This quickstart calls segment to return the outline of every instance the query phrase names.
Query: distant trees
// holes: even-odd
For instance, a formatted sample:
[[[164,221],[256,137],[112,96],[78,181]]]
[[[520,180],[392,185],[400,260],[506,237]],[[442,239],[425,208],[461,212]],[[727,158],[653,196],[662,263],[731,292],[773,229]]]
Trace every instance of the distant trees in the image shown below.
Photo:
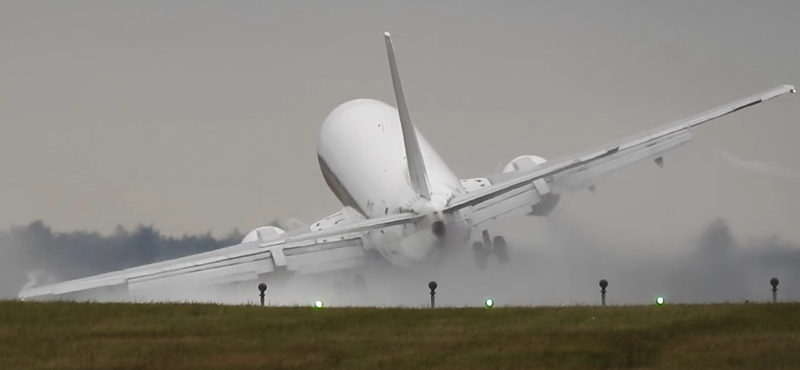
[[[245,235],[235,229],[220,239],[212,236],[210,232],[198,235],[184,235],[180,237],[165,236],[152,225],[138,225],[132,232],[119,225],[109,236],[87,231],[55,232],[40,219],[25,226],[20,226],[0,231],[0,298],[14,296],[24,284],[30,280],[32,271],[48,275],[50,279],[59,281],[73,279],[213,250],[223,247],[238,244]]]

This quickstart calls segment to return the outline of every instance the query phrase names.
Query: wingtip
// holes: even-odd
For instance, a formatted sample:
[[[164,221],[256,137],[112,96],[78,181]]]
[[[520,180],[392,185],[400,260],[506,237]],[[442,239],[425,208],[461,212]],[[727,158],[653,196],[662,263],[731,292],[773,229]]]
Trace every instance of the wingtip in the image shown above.
[[[776,87],[771,90],[764,92],[760,94],[762,101],[764,101],[786,94],[795,94],[796,90],[794,86],[789,84],[785,84]]]

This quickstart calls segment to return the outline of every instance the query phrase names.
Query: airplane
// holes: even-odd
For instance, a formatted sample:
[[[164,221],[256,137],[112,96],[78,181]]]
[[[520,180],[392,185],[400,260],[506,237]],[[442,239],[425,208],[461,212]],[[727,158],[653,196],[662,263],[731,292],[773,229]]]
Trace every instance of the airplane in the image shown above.
[[[26,287],[17,295],[21,299],[72,299],[105,294],[116,297],[133,297],[151,290],[225,285],[258,280],[274,274],[305,275],[321,274],[362,267],[369,261],[368,255],[377,253],[384,262],[404,267],[444,258],[450,250],[471,250],[478,269],[485,269],[489,258],[493,256],[501,263],[509,261],[509,253],[504,235],[491,235],[492,226],[506,218],[518,216],[547,216],[558,204],[562,194],[593,189],[600,177],[635,163],[650,159],[663,168],[663,155],[692,141],[694,127],[784,94],[797,92],[792,85],[783,85],[675,122],[560,159],[548,160],[536,155],[521,155],[510,161],[501,172],[484,177],[461,179],[448,166],[412,122],[401,81],[390,33],[384,35],[396,107],[378,100],[364,98],[348,101],[333,109],[323,121],[318,138],[317,158],[324,180],[342,205],[342,209],[310,225],[285,230],[273,225],[259,227],[249,232],[239,244],[212,251],[60,283]]]

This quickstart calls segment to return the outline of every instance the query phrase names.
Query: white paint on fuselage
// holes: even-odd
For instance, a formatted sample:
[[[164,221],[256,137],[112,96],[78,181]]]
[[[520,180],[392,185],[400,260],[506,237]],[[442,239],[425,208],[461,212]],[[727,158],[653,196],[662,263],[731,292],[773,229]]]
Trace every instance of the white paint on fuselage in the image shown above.
[[[431,200],[426,200],[416,193],[410,179],[399,118],[397,109],[383,102],[371,99],[356,99],[340,105],[331,112],[322,124],[318,142],[318,154],[322,171],[332,191],[342,203],[357,209],[369,218],[410,211],[425,214],[430,214],[445,207],[452,197],[466,192],[459,180],[417,129],[417,135],[428,178]],[[394,262],[405,265],[425,257],[435,241],[429,229],[423,229],[421,224],[417,231],[406,228],[392,228],[392,235],[376,236],[376,245],[381,252]]]
[[[320,131],[318,146],[318,154],[324,161],[357,203],[360,210],[370,218],[407,211],[414,211],[414,205],[420,200],[411,183],[406,160],[402,134],[397,109],[387,104],[373,99],[358,99],[344,103],[333,110],[325,120]],[[432,196],[447,201],[464,191],[459,180],[430,145],[421,133],[417,130],[417,136],[428,176],[428,181]]]

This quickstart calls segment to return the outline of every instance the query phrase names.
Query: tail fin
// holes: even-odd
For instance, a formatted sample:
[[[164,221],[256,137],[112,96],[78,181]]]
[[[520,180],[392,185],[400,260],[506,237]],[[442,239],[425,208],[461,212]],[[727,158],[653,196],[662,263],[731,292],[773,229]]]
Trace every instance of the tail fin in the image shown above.
[[[393,85],[399,114],[410,178],[413,185],[418,194],[427,199],[431,199],[428,185],[428,178],[416,133],[411,121],[405,99],[398,71],[391,39],[389,32],[384,32]]]

